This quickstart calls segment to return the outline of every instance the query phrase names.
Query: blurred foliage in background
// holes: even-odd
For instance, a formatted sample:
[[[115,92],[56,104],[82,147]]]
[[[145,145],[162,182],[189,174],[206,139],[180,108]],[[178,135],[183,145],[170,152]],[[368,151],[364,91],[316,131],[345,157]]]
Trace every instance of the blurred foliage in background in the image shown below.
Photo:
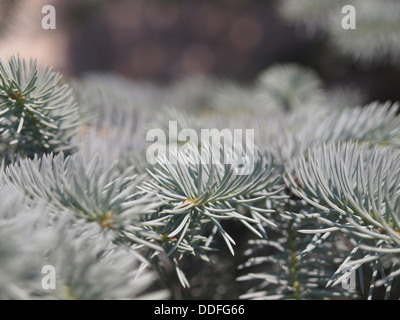
[[[389,64],[371,65],[356,64],[332,45],[326,25],[334,16],[339,26],[343,16],[340,5],[344,1],[327,1],[229,0],[207,1],[189,0],[182,1],[138,0],[133,1],[123,0],[77,0],[65,1],[57,0],[51,2],[57,8],[57,39],[49,40],[47,51],[52,60],[60,59],[59,68],[64,75],[76,76],[91,71],[102,71],[115,73],[141,80],[165,83],[196,74],[233,79],[241,81],[252,81],[260,71],[275,63],[293,62],[310,67],[317,72],[327,87],[340,85],[358,89],[367,94],[368,100],[399,100],[400,75],[398,69]],[[2,35],[7,32],[11,38],[14,33],[19,37],[24,32],[13,27],[6,30],[7,21],[21,14],[27,22],[36,10],[40,16],[40,8],[49,1],[43,0],[0,0],[0,8]],[[25,50],[32,51],[36,45],[44,46],[39,37],[48,37],[51,32],[37,29],[33,43]],[[333,10],[329,20],[326,13]],[[52,64],[57,70],[57,61]]]

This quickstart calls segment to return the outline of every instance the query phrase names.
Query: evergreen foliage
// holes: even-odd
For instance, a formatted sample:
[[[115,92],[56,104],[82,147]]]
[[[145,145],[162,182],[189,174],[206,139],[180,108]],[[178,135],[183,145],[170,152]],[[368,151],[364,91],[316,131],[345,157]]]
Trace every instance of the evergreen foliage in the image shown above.
[[[38,66],[36,61],[32,60],[28,63],[20,58],[12,56],[7,63],[0,61],[0,137],[0,149],[8,162],[17,157],[32,157],[36,154],[42,154],[63,151],[70,154],[74,149],[72,140],[79,126],[79,117],[78,108],[71,90],[67,84],[60,86],[61,76],[54,72],[50,68]]]
[[[243,299],[323,299],[398,298],[400,239],[400,120],[397,102],[364,101],[363,95],[346,88],[325,89],[323,82],[313,70],[291,63],[274,65],[263,71],[253,83],[242,85],[235,82],[201,77],[183,80],[164,87],[137,82],[105,74],[91,74],[63,85],[60,75],[32,60],[28,62],[18,57],[11,57],[8,62],[0,62],[0,299],[120,299],[184,297],[195,298],[212,297],[210,286],[222,284],[226,296]],[[282,0],[282,12],[290,21],[307,22],[310,27],[331,32],[330,16],[341,1]],[[390,27],[392,31],[373,43],[363,39],[359,45],[348,37],[334,40],[346,53],[348,41],[355,44],[356,58],[365,61],[396,61],[397,29]],[[188,129],[200,136],[203,129],[214,130],[212,136],[220,139],[221,130],[254,129],[254,146],[248,145],[250,154],[240,147],[227,148],[228,138],[216,146],[209,141],[177,141]],[[382,1],[382,13],[367,0],[357,30],[368,39],[371,35],[365,26],[381,15],[396,15],[397,1]],[[165,153],[158,152],[155,164],[150,164],[146,156],[154,141],[149,141],[147,134],[153,127],[165,133],[166,143]],[[57,270],[56,287],[53,291],[43,287],[43,267],[49,265]],[[224,270],[234,270],[233,281],[220,284]],[[352,274],[356,274],[356,287],[349,289],[343,286]],[[244,174],[237,170],[240,166],[253,163],[252,169]],[[303,8],[318,6],[318,13]],[[215,162],[217,155],[230,162]],[[385,16],[386,24],[396,23]],[[171,131],[171,121],[177,126]]]
[[[399,66],[399,49],[400,27],[398,22],[398,18],[400,13],[400,3],[395,0],[385,0],[381,1],[369,0],[354,0],[350,2],[343,0],[281,0],[279,5],[282,17],[293,24],[300,25],[305,27],[309,35],[326,34],[331,44],[331,48],[347,56],[352,57],[353,60],[366,65],[371,65],[385,64]],[[350,5],[354,6],[356,14],[356,29],[343,31],[341,21],[344,16],[341,9],[346,5]]]

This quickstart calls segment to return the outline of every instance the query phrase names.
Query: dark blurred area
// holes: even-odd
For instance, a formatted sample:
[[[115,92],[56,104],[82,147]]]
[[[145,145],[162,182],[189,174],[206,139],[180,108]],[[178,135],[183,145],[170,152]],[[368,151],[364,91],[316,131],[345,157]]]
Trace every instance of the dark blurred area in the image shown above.
[[[245,82],[254,80],[261,71],[274,63],[295,62],[313,68],[330,87],[339,85],[361,90],[371,100],[400,100],[400,71],[394,67],[384,66],[368,68],[353,64],[349,58],[341,56],[329,47],[328,41],[323,35],[310,37],[300,28],[296,28],[282,20],[277,11],[278,0],[174,0],[84,0],[51,0],[0,0],[1,24],[2,31],[0,38],[15,31],[13,15],[26,15],[26,21],[34,9],[38,11],[33,23],[40,27],[41,7],[46,4],[53,4],[57,11],[57,30],[43,30],[38,27],[35,34],[31,31],[32,46],[28,47],[28,51],[41,44],[46,45],[51,59],[42,63],[53,65],[67,76],[79,76],[87,72],[112,72],[136,79],[161,83],[167,83],[188,76],[199,74]],[[52,32],[55,39],[46,43],[39,40],[41,36],[50,38]],[[4,58],[4,46],[0,46],[0,56]],[[6,23],[12,27],[5,28]]]
[[[313,44],[296,39],[291,29],[282,25],[275,13],[275,1],[150,1],[149,0],[101,2],[93,12],[87,6],[77,5],[81,1],[75,0],[64,4],[67,23],[74,34],[71,41],[70,54],[75,74],[90,70],[112,70],[129,76],[158,81],[169,81],[186,75],[203,74],[247,80],[253,78],[260,70],[277,61],[300,60],[307,60],[308,51]]]

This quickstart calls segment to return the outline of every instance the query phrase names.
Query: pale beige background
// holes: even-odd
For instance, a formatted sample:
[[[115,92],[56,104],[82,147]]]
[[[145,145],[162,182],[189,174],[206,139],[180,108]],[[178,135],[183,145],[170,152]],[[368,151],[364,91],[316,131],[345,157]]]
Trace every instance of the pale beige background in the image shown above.
[[[41,13],[43,6],[56,3],[56,1],[48,0],[21,0],[17,2],[17,6],[13,11],[12,16],[3,17],[5,2],[0,0],[0,15],[1,19],[6,19],[4,31],[0,38],[0,58],[4,60],[9,58],[12,54],[19,54],[21,57],[28,58],[34,57],[42,64],[53,66],[55,70],[65,73],[69,70],[67,63],[68,34],[62,30],[62,27],[58,25],[56,30],[42,30],[42,20],[45,15]]]

